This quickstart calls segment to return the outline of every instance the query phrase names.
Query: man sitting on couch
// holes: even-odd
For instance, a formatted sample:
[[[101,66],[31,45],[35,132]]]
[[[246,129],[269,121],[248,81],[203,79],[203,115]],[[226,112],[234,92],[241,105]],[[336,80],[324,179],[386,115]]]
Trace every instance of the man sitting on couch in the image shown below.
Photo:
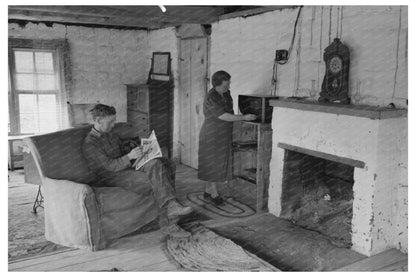
[[[180,204],[176,198],[174,185],[175,179],[175,164],[166,158],[159,158],[152,160],[147,163],[139,170],[131,169],[131,160],[140,159],[143,154],[141,146],[136,147],[130,151],[123,151],[122,142],[118,136],[111,132],[114,126],[116,119],[116,111],[114,107],[101,104],[98,104],[90,111],[94,121],[94,125],[90,132],[85,139],[83,145],[83,152],[88,164],[89,168],[95,172],[99,179],[98,183],[104,186],[116,186],[121,187],[139,194],[148,191],[150,186],[159,209],[159,224],[163,233],[176,237],[189,237],[190,233],[182,229],[176,224],[178,217],[188,214],[192,212],[192,208]]]

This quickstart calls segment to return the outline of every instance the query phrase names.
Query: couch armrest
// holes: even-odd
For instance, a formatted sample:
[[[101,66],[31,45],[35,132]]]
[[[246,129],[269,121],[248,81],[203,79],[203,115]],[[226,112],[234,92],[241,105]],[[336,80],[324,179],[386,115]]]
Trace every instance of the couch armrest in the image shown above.
[[[93,190],[89,185],[77,183],[66,180],[58,180],[45,177],[42,189],[44,197],[45,221],[45,235],[46,239],[58,244],[71,247],[89,249],[93,251],[100,249],[104,247],[100,232],[99,223],[99,210]]]

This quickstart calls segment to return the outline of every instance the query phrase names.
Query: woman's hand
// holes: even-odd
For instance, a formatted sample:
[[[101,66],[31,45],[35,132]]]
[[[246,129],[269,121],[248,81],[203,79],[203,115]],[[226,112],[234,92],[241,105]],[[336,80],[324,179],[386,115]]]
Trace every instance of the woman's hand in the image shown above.
[[[257,117],[256,115],[252,114],[246,114],[244,115],[243,116],[243,120],[248,121],[252,121],[256,119]]]
[[[127,154],[130,160],[135,159],[136,159],[140,158],[143,154],[143,147],[141,146],[139,146],[135,148],[130,151],[131,152]]]

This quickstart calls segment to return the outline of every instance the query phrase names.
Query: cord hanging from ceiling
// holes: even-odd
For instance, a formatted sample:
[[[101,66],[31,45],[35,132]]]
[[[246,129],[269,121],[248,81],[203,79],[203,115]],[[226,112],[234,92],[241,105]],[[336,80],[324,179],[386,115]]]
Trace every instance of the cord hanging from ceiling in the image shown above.
[[[298,22],[303,6],[299,6],[298,14],[297,15],[294,26],[291,42],[288,50],[287,59],[283,60],[279,60],[275,59],[273,67],[273,73],[271,82],[273,87],[271,91],[272,96],[277,96],[277,79],[278,67],[279,63],[281,65],[286,64],[289,60],[292,52],[296,34]]]

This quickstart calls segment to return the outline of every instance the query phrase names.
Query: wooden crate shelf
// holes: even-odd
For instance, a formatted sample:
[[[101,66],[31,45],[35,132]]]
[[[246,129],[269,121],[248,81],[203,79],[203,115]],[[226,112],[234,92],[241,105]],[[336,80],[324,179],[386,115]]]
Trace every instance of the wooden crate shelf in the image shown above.
[[[269,180],[270,172],[269,165],[271,157],[272,141],[272,133],[271,124],[247,122],[243,121],[234,123],[233,142],[233,175],[238,182],[243,182],[245,181],[254,184],[252,194],[256,199],[256,208],[257,212],[262,212],[267,210],[268,192]]]

